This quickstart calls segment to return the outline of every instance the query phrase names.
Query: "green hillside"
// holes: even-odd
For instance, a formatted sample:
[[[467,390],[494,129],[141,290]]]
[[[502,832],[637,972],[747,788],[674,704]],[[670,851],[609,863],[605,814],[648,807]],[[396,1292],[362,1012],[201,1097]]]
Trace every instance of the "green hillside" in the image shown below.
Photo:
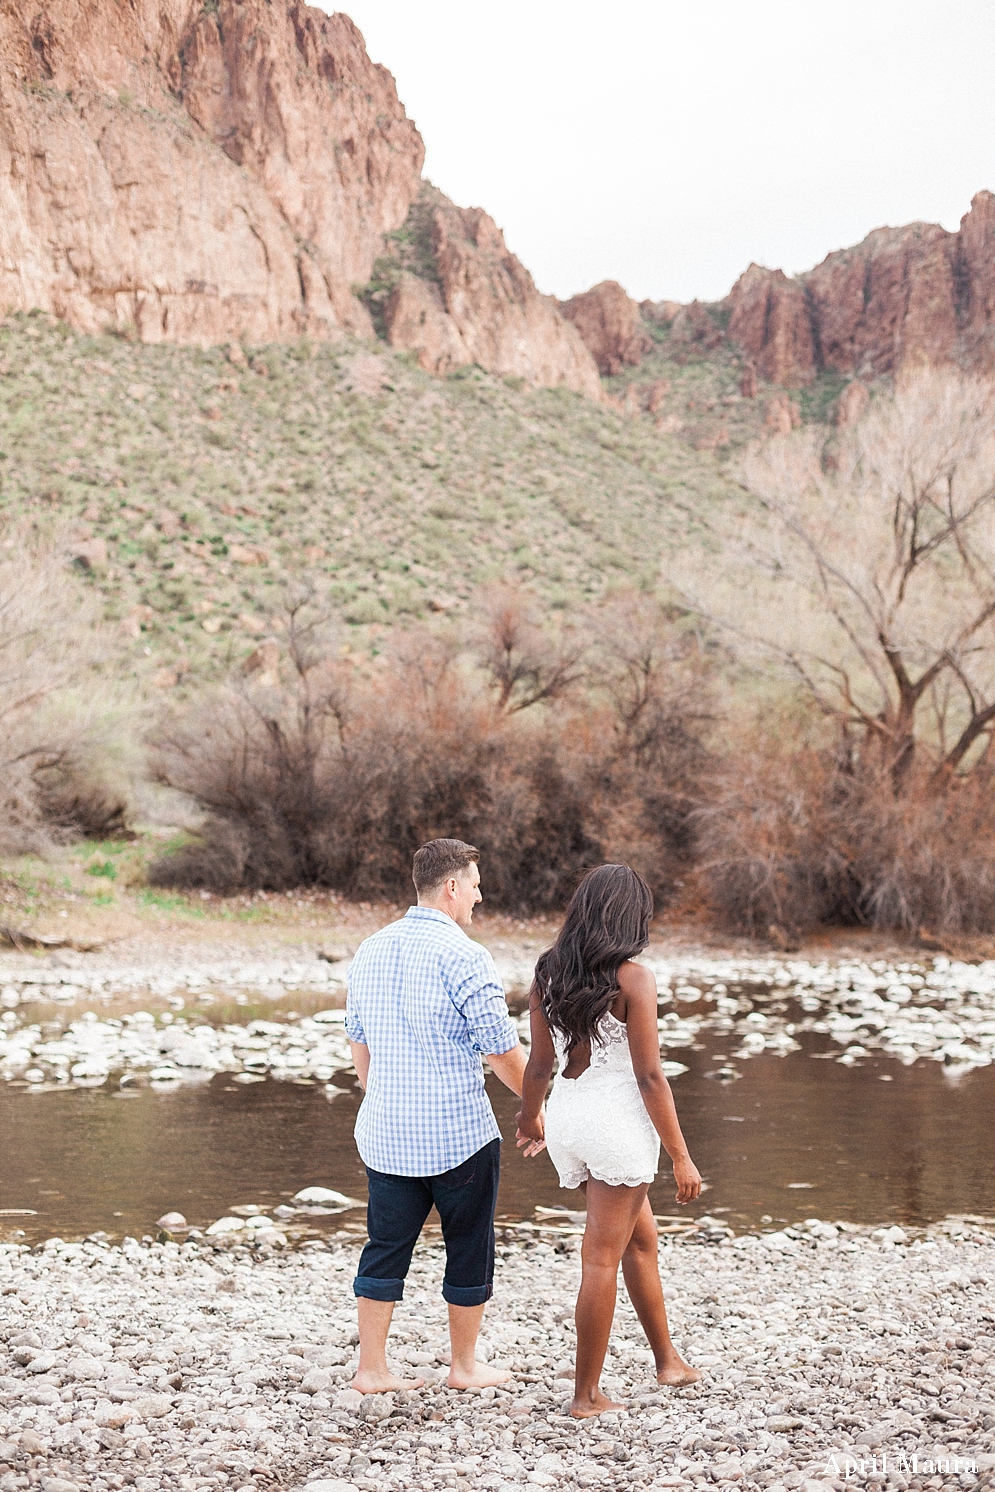
[[[250,651],[287,579],[306,569],[343,619],[358,629],[464,606],[475,588],[495,577],[518,576],[555,608],[568,608],[620,583],[655,584],[674,524],[686,526],[688,510],[722,499],[729,453],[758,430],[764,402],[738,399],[734,358],[668,355],[665,332],[648,364],[610,385],[623,396],[627,384],[666,380],[651,415],[597,405],[569,392],[540,390],[472,368],[440,380],[380,345],[355,343],[223,350],[143,345],[114,337],[80,337],[40,315],[11,318],[0,327],[0,488],[4,514],[61,526],[87,582],[101,588],[130,673],[149,676],[184,659],[193,677],[213,676]]]

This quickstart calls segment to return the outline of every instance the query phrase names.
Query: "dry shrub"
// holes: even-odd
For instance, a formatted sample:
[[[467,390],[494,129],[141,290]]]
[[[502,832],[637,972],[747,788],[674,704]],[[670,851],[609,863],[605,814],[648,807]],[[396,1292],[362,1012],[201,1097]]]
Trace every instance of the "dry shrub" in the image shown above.
[[[48,726],[49,753],[37,756],[32,774],[36,808],[48,834],[61,842],[82,839],[98,840],[133,837],[128,825],[130,798],[128,775],[118,759],[121,737],[107,741],[109,719],[103,715],[94,723],[82,723],[67,711]],[[107,711],[116,728],[121,724],[114,711]]]
[[[573,629],[562,625],[554,631],[540,613],[537,604],[521,584],[505,582],[486,588],[477,599],[478,622],[476,656],[491,685],[498,710],[513,713],[541,703],[550,703],[564,697],[585,677],[584,661],[585,645]]]
[[[995,784],[990,771],[977,770],[969,776],[940,782],[925,764],[912,770],[897,794],[891,773],[827,750],[766,740],[713,783],[714,801],[698,815],[700,861],[696,873],[713,911],[726,923],[746,933],[797,933],[827,924],[960,934],[995,931]]]
[[[109,781],[106,764],[114,754],[106,752],[102,719],[108,714],[91,682],[88,700],[82,705],[70,692],[88,673],[92,675],[104,652],[94,603],[69,571],[65,546],[56,540],[43,541],[27,525],[0,530],[0,853],[42,850],[53,841],[96,832],[102,837],[123,827],[124,798]]]
[[[362,668],[299,645],[290,627],[289,662],[279,689],[259,689],[244,681],[203,699],[161,736],[157,757],[160,781],[193,797],[208,817],[194,841],[151,867],[151,879],[159,885],[202,886],[221,891],[320,884],[366,899],[408,895],[412,855],[420,843],[443,834],[461,837],[481,846],[487,899],[493,906],[536,910],[561,906],[585,868],[606,859],[628,859],[665,895],[689,856],[689,784],[704,751],[692,720],[674,721],[687,695],[657,682],[650,691],[660,696],[636,733],[604,686],[572,699],[564,686],[559,701],[533,709],[517,706],[520,694],[504,694],[502,679],[453,642],[420,630],[396,641],[390,658]],[[499,619],[507,634],[508,615],[502,607]]]
[[[749,931],[795,930],[831,922],[959,934],[995,929],[995,806],[993,802],[995,715],[995,385],[948,370],[918,370],[899,382],[892,396],[877,396],[860,422],[827,442],[815,426],[753,449],[742,462],[743,497],[703,518],[708,543],[689,545],[671,577],[706,624],[712,624],[743,663],[766,658],[765,680],[790,679],[819,715],[835,749],[822,749],[784,734],[736,751],[723,773],[704,788],[709,800],[698,815],[702,857],[697,878],[726,922]]]

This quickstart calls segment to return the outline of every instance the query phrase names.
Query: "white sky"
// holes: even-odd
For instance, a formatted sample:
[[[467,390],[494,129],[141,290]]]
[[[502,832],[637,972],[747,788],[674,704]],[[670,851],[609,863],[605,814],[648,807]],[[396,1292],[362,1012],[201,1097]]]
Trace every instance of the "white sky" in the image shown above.
[[[461,206],[480,205],[493,215],[543,291],[565,297],[606,278],[618,279],[636,298],[718,299],[752,260],[791,272],[808,268],[833,249],[858,242],[872,227],[925,219],[955,230],[975,191],[995,188],[995,4],[987,0],[614,0],[611,5],[579,0],[354,0],[343,7],[364,33],[371,57],[393,71],[403,103],[427,142],[426,174]]]

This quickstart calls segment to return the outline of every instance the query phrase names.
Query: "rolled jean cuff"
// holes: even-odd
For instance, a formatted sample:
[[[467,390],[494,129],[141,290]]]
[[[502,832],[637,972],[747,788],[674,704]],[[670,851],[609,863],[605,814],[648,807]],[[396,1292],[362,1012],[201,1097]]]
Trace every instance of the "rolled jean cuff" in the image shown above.
[[[492,1297],[493,1287],[491,1283],[470,1287],[455,1287],[444,1280],[442,1288],[443,1299],[449,1304],[464,1307],[473,1307],[483,1305]]]
[[[400,1278],[381,1278],[359,1275],[354,1279],[353,1288],[355,1296],[384,1302],[398,1302],[403,1298],[404,1280]]]

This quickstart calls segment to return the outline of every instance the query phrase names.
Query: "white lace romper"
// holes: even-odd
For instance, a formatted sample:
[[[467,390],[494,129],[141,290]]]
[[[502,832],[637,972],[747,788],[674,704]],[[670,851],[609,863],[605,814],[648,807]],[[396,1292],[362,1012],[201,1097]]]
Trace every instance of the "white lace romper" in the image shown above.
[[[592,1043],[590,1065],[577,1079],[564,1078],[565,1044],[560,1032],[552,1032],[559,1068],[548,1100],[545,1131],[548,1151],[558,1173],[561,1187],[576,1188],[591,1177],[611,1185],[634,1186],[654,1180],[659,1163],[660,1139],[646,1110],[633,1070],[626,1026],[609,1012],[602,1018],[597,1041]]]

